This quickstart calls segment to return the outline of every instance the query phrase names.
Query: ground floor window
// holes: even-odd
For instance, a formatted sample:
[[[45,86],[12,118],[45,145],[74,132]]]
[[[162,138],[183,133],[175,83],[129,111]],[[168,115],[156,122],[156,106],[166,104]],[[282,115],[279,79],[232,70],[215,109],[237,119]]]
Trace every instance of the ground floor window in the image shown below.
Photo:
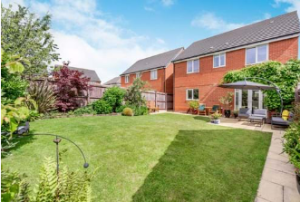
[[[235,91],[235,109],[237,110],[241,108],[249,108],[253,110],[256,109],[264,109],[265,107],[263,102],[264,98],[263,92],[260,90],[244,90],[238,89],[236,90]]]
[[[199,89],[187,89],[186,92],[186,100],[198,100],[199,98]]]

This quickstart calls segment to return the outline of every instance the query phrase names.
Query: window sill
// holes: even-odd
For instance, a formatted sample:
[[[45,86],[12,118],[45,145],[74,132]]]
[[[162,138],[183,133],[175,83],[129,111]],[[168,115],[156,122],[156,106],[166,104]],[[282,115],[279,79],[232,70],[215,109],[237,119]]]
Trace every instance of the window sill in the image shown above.
[[[199,71],[197,72],[187,72],[187,74],[194,74],[199,73]]]
[[[223,66],[213,67],[213,69],[224,68],[227,66],[225,65]]]

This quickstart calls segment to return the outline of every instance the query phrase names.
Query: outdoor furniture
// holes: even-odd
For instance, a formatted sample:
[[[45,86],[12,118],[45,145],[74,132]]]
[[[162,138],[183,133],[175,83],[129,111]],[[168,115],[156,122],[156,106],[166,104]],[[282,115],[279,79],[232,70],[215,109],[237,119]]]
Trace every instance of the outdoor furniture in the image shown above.
[[[252,111],[250,109],[246,108],[240,108],[239,111],[238,115],[238,119],[239,121],[243,118],[249,118],[249,117],[251,113],[250,111]]]
[[[271,121],[271,128],[273,129],[275,125],[278,126],[284,126],[288,127],[293,121],[293,113],[290,113],[289,118],[286,120],[284,120],[280,114],[274,115],[272,116]]]
[[[264,117],[260,116],[256,116],[250,115],[249,117],[249,121],[252,122],[257,122],[260,124],[260,128],[264,123]]]
[[[220,108],[220,106],[218,105],[212,105],[214,106],[210,109],[209,113],[212,114],[216,112],[221,113]]]
[[[261,117],[265,119],[267,119],[267,110],[265,109],[254,109],[254,110],[251,116]]]
[[[205,104],[200,104],[198,110],[199,108],[198,112],[199,110],[199,115],[207,115],[207,110],[206,112]]]

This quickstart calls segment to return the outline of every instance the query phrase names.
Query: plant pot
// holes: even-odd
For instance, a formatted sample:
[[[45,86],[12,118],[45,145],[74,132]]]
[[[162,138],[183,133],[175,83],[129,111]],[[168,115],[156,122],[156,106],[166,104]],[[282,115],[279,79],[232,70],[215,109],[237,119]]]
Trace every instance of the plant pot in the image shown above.
[[[192,112],[194,114],[198,114],[198,110],[197,109],[193,109]]]
[[[226,118],[230,118],[231,112],[231,110],[224,110],[224,113]]]
[[[212,119],[211,122],[212,123],[216,124],[220,124],[220,119]]]
[[[296,174],[297,188],[299,193],[300,193],[300,174],[298,174],[300,173]]]
[[[234,115],[235,120],[238,116],[238,114],[234,114]]]

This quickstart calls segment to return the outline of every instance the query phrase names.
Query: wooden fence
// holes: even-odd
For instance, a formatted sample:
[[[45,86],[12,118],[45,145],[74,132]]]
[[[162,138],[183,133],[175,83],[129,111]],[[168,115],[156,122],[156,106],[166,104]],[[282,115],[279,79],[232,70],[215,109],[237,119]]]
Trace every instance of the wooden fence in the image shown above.
[[[155,106],[159,107],[160,110],[172,110],[173,108],[173,96],[174,95],[161,92],[151,91],[147,91],[149,92],[144,92],[143,95],[145,97],[146,101],[151,101],[155,102]]]

